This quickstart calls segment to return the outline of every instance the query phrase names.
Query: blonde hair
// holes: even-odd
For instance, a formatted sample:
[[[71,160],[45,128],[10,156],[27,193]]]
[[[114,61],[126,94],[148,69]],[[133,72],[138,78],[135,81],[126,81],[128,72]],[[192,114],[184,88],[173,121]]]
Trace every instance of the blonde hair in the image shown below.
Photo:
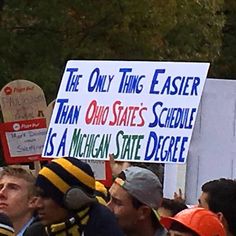
[[[24,179],[27,183],[28,181],[29,186],[28,191],[29,189],[29,195],[31,196],[36,194],[35,184],[36,178],[31,171],[24,168],[20,166],[5,166],[7,167],[3,167],[0,171],[0,179],[1,179],[5,176],[12,176],[17,178]]]

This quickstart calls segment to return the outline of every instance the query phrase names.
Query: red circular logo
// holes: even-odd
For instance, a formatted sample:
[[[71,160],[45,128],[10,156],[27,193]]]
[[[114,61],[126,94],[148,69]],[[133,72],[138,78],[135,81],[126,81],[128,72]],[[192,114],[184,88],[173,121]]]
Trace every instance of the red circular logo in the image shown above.
[[[12,94],[12,88],[10,87],[5,87],[4,90],[5,94],[8,95]]]

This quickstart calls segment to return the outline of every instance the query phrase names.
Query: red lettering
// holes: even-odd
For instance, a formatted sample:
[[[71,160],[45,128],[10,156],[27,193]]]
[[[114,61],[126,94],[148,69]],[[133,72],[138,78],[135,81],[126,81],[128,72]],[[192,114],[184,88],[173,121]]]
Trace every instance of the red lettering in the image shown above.
[[[130,106],[124,107],[126,106],[121,105],[121,101],[117,101],[113,103],[113,108],[112,110],[113,118],[114,119],[110,120],[109,125],[112,126],[116,125],[117,126],[136,126],[141,127],[139,126],[144,126],[145,122],[143,115],[143,112],[147,110],[147,107],[142,107],[143,105],[142,103],[141,106]]]
[[[100,106],[98,105],[96,100],[93,100],[88,107],[87,111],[86,112],[85,120],[86,124],[99,125],[104,125],[106,122],[109,112],[109,107],[107,106]]]
[[[143,111],[147,111],[147,107],[144,107],[139,110],[139,115],[141,120],[139,124],[136,125],[139,127],[140,127],[144,126],[145,122],[144,118],[143,117]]]
[[[110,127],[111,126],[114,126],[117,122],[118,116],[117,118],[116,110],[117,104],[118,106],[118,108],[121,103],[120,101],[116,101],[115,103],[114,101],[113,108],[112,112],[113,110],[114,120],[109,122]]]

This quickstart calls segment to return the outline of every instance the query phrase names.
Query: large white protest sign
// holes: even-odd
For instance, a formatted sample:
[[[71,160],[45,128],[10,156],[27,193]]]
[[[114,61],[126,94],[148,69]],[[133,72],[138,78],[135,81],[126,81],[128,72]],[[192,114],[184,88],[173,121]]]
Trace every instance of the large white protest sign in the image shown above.
[[[103,160],[108,158],[109,153],[113,153],[118,160],[126,161],[147,162],[178,163],[185,163],[198,107],[209,67],[209,63],[160,62],[124,61],[69,61],[66,66],[56,101],[46,139],[43,152],[44,157],[72,156],[80,159]]]

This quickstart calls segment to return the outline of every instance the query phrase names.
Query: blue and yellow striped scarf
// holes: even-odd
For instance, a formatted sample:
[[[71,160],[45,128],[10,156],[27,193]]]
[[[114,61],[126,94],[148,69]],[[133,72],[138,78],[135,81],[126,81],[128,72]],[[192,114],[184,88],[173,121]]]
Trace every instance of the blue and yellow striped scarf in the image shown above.
[[[52,236],[80,236],[84,235],[82,234],[87,223],[89,219],[89,213],[90,207],[87,207],[65,221],[60,223],[50,225],[50,226],[45,227],[45,228],[47,235]]]

